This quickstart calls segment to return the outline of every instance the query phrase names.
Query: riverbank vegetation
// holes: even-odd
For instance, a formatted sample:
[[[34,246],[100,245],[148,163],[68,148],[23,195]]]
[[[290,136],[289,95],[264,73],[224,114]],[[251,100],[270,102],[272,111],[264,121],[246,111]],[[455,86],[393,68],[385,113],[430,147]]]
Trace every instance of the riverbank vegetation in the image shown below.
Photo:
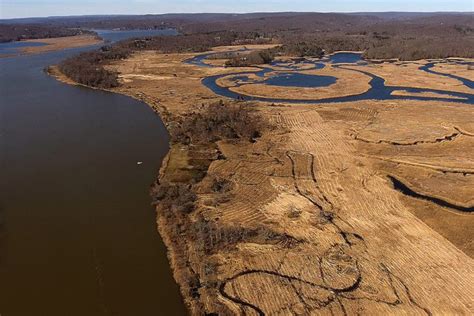
[[[172,141],[187,145],[191,144],[214,143],[220,140],[237,139],[251,141],[255,141],[268,126],[256,112],[252,111],[250,106],[246,103],[232,102],[221,102],[212,103],[208,105],[202,105],[200,109],[187,114],[178,120],[176,124],[171,129]]]
[[[124,57],[128,56],[127,52],[123,54],[119,53],[109,53],[103,50],[96,52],[86,52],[65,60],[58,65],[60,71],[65,75],[74,81],[87,86],[102,88],[108,89],[119,85],[118,79],[118,75],[116,72],[108,70],[103,67],[107,61],[120,58],[120,56]]]
[[[171,148],[168,161],[162,169],[162,175],[152,187],[150,193],[157,211],[161,229],[166,243],[172,243],[174,248],[172,260],[175,277],[193,314],[205,314],[206,309],[199,300],[200,293],[207,291],[217,294],[220,284],[216,277],[217,261],[212,257],[218,250],[235,248],[238,243],[245,242],[279,244],[284,244],[290,247],[300,242],[284,233],[261,227],[252,229],[238,226],[220,226],[206,218],[201,212],[207,209],[201,207],[203,202],[208,207],[216,207],[231,200],[234,184],[232,180],[208,174],[208,169],[213,161],[227,159],[219,150],[218,143],[224,142],[250,144],[257,141],[260,135],[271,129],[270,124],[254,109],[254,104],[243,102],[225,102],[221,101],[200,106],[189,114],[172,118],[172,124],[168,126],[171,136]],[[203,256],[199,259],[205,268],[202,272],[194,270],[188,258],[190,249],[194,249]],[[228,313],[228,309],[224,305],[214,307],[224,314]],[[206,195],[205,202],[197,197],[202,194]],[[202,172],[196,172],[197,168]]]
[[[197,109],[184,115],[173,118],[172,123],[168,127],[171,137],[171,146],[180,149],[176,152],[187,159],[175,159],[183,164],[190,164],[189,168],[184,168],[169,165],[165,170],[166,175],[152,187],[151,193],[154,203],[165,209],[185,215],[191,213],[194,209],[194,203],[197,198],[195,190],[195,184],[199,183],[205,176],[207,172],[199,173],[192,172],[195,168],[202,169],[203,164],[206,171],[212,161],[219,159],[226,159],[218,149],[217,143],[223,141],[250,143],[256,142],[264,132],[271,130],[271,125],[256,111],[252,109],[253,105],[249,103],[235,101],[227,102],[221,101],[203,105]],[[216,194],[227,194],[232,187],[232,183],[228,180],[215,178],[208,185],[210,191]],[[191,174],[191,177],[178,176],[170,169],[178,169]]]
[[[48,38],[65,37],[86,34],[95,34],[94,32],[81,29],[75,29],[67,28],[56,26],[40,25],[34,24],[0,24],[0,43],[5,42],[18,41],[30,39]]]

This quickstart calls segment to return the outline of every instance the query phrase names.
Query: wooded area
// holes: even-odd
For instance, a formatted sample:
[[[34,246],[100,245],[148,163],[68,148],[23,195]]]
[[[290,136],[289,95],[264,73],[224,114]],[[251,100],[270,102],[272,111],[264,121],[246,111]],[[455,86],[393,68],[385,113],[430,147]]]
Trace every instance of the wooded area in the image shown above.
[[[66,28],[58,26],[52,26],[33,24],[0,24],[0,42],[7,42],[25,40],[30,39],[47,38],[62,37],[78,35],[83,34],[93,34],[95,33],[86,30],[78,29],[74,29]]]
[[[155,50],[164,53],[205,52],[216,46],[271,43],[281,44],[280,48],[265,52],[258,52],[244,56],[233,56],[229,58],[227,66],[245,66],[270,62],[276,54],[302,57],[306,56],[319,57],[337,51],[364,51],[364,57],[371,59],[388,59],[415,60],[429,58],[464,57],[474,57],[474,20],[470,14],[367,14],[286,13],[236,14],[203,14],[191,15],[187,14],[144,16],[90,18],[59,18],[48,20],[50,25],[28,30],[27,36],[68,36],[82,31],[66,27],[100,26],[101,25],[144,28],[175,27],[182,33],[177,36],[160,36],[122,41],[93,53],[83,54],[64,62],[60,67],[63,72],[80,83],[107,88],[118,85],[117,75],[102,68],[109,60],[124,58],[134,51],[147,50]],[[0,24],[3,29],[20,30],[25,27],[17,25],[13,28]],[[13,30],[1,35],[4,40],[12,37]]]

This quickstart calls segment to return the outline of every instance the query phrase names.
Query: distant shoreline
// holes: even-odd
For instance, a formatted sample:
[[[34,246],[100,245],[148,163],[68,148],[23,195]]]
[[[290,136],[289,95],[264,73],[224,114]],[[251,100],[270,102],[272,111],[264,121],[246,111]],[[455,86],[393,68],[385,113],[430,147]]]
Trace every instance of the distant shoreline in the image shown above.
[[[9,43],[21,42],[22,43],[41,43],[46,45],[35,46],[31,46],[19,47],[13,52],[5,54],[0,54],[0,59],[5,58],[21,56],[38,54],[67,49],[74,48],[84,47],[99,44],[104,42],[101,38],[95,35],[77,35],[73,36],[52,38],[47,38],[31,39],[18,41],[8,42]]]
[[[64,49],[81,47],[95,45],[103,42],[103,40],[97,36],[91,35],[75,35],[77,36],[60,37],[56,38],[36,39],[27,40],[22,42],[41,43],[47,44],[43,46],[37,46],[23,47],[18,50],[21,55],[28,55],[48,52],[62,50]]]

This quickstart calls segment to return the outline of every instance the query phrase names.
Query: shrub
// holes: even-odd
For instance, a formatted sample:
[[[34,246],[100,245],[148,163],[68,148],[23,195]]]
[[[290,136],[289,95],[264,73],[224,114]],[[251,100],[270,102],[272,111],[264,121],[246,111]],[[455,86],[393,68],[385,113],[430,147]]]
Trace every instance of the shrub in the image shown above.
[[[193,224],[192,234],[199,250],[208,255],[222,249],[228,249],[233,247],[239,243],[248,242],[262,244],[278,244],[288,248],[292,248],[301,242],[301,241],[287,234],[278,232],[265,227],[250,228],[241,226],[226,226],[204,218],[200,215]]]
[[[211,188],[213,192],[220,193],[226,193],[232,190],[233,187],[233,183],[227,179],[223,178],[214,178],[212,182]]]
[[[153,200],[153,204],[157,204],[160,203],[164,209],[168,209],[172,211],[184,214],[188,214],[195,210],[195,202],[197,198],[196,194],[195,194],[191,185],[180,183],[175,184],[165,183],[161,184],[157,183],[150,189],[150,194]]]
[[[217,46],[232,45],[237,39],[245,39],[247,35],[244,33],[225,31],[220,32],[210,33],[192,34],[173,36],[159,36],[137,39],[124,40],[114,45],[114,46],[133,50],[133,51],[142,50],[155,50],[164,53],[204,52],[210,50],[212,47]]]
[[[173,141],[186,144],[193,143],[207,143],[225,139],[243,139],[253,141],[260,136],[263,131],[267,127],[262,117],[256,113],[251,111],[249,104],[238,102],[233,102],[225,103],[221,101],[205,106],[203,106],[201,110],[185,116],[180,124],[176,125],[171,133],[173,136]]]
[[[318,45],[314,43],[306,42],[298,42],[296,43],[292,43],[283,45],[280,49],[280,52],[285,55],[288,55],[300,57],[315,57],[320,58],[324,56],[324,50]]]
[[[266,64],[272,62],[274,58],[274,54],[272,50],[262,50],[258,51],[254,51],[244,55],[239,55],[234,57],[230,59],[226,62],[226,66],[237,67],[244,67],[253,65]]]
[[[88,31],[75,28],[69,28],[57,26],[53,26],[36,24],[5,24],[1,23],[0,26],[0,42],[7,42],[24,40],[28,39],[49,38],[64,37],[85,34],[97,34],[94,32]]]

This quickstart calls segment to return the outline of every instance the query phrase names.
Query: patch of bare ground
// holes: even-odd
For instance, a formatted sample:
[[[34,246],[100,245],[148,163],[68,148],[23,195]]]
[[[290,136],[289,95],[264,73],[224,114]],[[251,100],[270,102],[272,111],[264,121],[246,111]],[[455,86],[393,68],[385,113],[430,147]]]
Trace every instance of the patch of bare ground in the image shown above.
[[[30,40],[26,40],[26,42],[31,42],[44,43],[48,45],[42,46],[22,47],[20,50],[21,54],[27,54],[25,55],[42,53],[60,50],[85,46],[89,46],[97,44],[102,42],[101,38],[91,35],[76,35],[78,36],[61,37],[57,38],[35,39]]]
[[[461,204],[469,204],[472,190],[471,174],[451,173],[450,170],[472,170],[472,106],[451,103],[402,101],[370,101],[323,105],[271,105],[264,103],[245,104],[247,117],[260,117],[271,128],[264,129],[257,138],[235,137],[221,130],[233,129],[236,125],[212,124],[204,129],[198,127],[207,107],[220,99],[199,83],[203,77],[213,74],[230,73],[234,69],[202,68],[181,63],[191,55],[143,52],[109,66],[119,71],[124,84],[114,90],[146,101],[162,115],[173,137],[183,135],[175,139],[152,193],[156,201],[158,227],[167,246],[173,271],[191,314],[200,315],[357,314],[474,314],[474,262],[472,258],[472,214],[458,214],[428,201],[406,196],[395,189],[387,176],[394,175],[406,181],[413,189]],[[207,142],[198,141],[200,137],[214,131],[220,131]],[[229,102],[222,102],[220,106],[236,106]],[[227,110],[213,111],[218,116]],[[399,160],[407,163],[392,162],[385,159]],[[220,122],[217,117],[209,122]],[[238,118],[230,122],[243,122]]]

